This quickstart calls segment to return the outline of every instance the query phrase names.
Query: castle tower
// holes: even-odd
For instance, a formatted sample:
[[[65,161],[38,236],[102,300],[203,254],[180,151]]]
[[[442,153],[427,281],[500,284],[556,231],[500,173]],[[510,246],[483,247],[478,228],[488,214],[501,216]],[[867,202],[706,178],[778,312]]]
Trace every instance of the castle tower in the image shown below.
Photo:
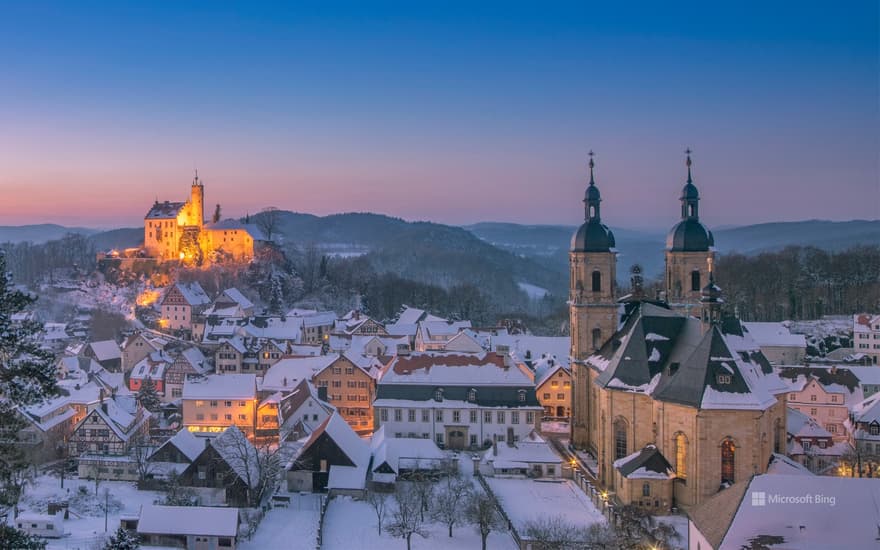
[[[616,254],[614,236],[608,227],[601,223],[600,209],[601,197],[594,180],[594,162],[591,150],[589,163],[590,181],[585,194],[585,221],[572,237],[570,253],[570,316],[572,371],[572,442],[579,447],[590,446],[589,394],[591,386],[590,369],[582,362],[603,344],[616,331],[618,320],[618,305],[616,301]]]
[[[199,180],[197,170],[191,186],[191,197],[190,201],[191,209],[191,218],[189,221],[189,225],[194,225],[200,228],[204,225],[204,186],[200,179]]]
[[[681,205],[681,219],[668,233],[666,245],[666,259],[665,284],[667,299],[671,307],[684,310],[695,315],[699,314],[699,306],[703,287],[708,279],[708,261],[714,258],[714,236],[699,220],[699,192],[692,179],[690,149],[686,152],[687,180],[680,197]]]

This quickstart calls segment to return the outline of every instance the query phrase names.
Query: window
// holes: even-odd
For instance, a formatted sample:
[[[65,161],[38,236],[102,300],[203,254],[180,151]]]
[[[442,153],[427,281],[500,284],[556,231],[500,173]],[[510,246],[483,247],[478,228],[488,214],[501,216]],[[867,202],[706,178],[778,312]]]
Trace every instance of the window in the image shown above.
[[[592,292],[601,292],[601,273],[598,271],[593,271],[591,278],[591,286]]]
[[[701,276],[699,270],[694,270],[691,274],[691,291],[701,291]]]
[[[443,433],[437,433],[436,436],[436,442],[438,445],[442,445],[443,443]]]
[[[524,390],[519,390],[518,393],[518,401],[521,402],[525,402],[526,400],[526,391]]]
[[[555,388],[558,387],[558,381],[555,380],[551,382],[551,386]]]
[[[838,396],[836,395],[832,395],[831,398],[831,402],[833,403],[837,403],[838,401]]]
[[[238,417],[238,419],[242,421],[246,421],[247,419],[247,415],[245,414],[239,414]]]
[[[437,388],[434,393],[434,399],[439,402],[443,400],[443,389],[441,388]]]
[[[720,385],[726,385],[731,383],[732,377],[730,374],[718,374],[716,377],[717,383]]]
[[[484,423],[489,424],[493,423],[492,422],[492,415],[491,411],[485,411],[484,414]]]
[[[721,482],[731,484],[735,483],[735,444],[731,439],[727,438],[721,443]],[[805,444],[804,448],[807,448]]]
[[[210,418],[212,421],[216,421],[219,419],[219,415],[215,413],[210,414]]]
[[[871,423],[869,430],[871,435],[880,435],[880,427],[877,423],[873,423],[872,425]]]
[[[811,447],[811,441],[807,440],[803,440],[805,441],[802,441],[802,448],[805,450],[803,451],[808,451]]]
[[[511,423],[514,424],[519,424],[520,418],[519,411],[515,411],[511,413]]]
[[[817,414],[817,408],[811,408],[810,411],[810,415],[815,417]]]
[[[551,394],[549,393],[544,393],[543,395],[543,399],[548,400],[551,398]]]
[[[217,407],[218,405],[218,401],[214,400],[210,401],[210,406],[213,407]]]
[[[534,412],[530,411],[526,413],[526,423],[530,425],[534,423]]]
[[[474,434],[470,434],[469,439],[469,443],[471,447],[473,447],[477,445],[477,436]]]
[[[416,420],[416,411],[413,409],[409,409],[408,412],[408,421],[411,422],[415,422]]]
[[[425,423],[430,422],[430,411],[424,408],[421,412],[421,421]]]
[[[789,393],[789,395],[788,397],[790,401],[794,401],[797,400],[797,394],[795,393]]]
[[[565,394],[563,393],[558,393],[556,396],[557,400],[564,400],[565,398]]]
[[[230,414],[225,414],[224,417],[226,421],[231,421],[232,419],[232,415]]]
[[[642,496],[645,497],[649,497],[651,493],[650,488],[650,484],[648,483],[643,483],[642,488]]]
[[[452,415],[452,421],[455,423],[459,423],[461,422],[460,415],[460,411],[458,410],[453,410]]]
[[[614,426],[615,452],[615,460],[617,460],[627,456],[627,428],[626,421],[620,418],[615,421]]]
[[[505,412],[503,411],[498,411],[497,414],[497,423],[501,424],[505,423]]]
[[[383,423],[388,421],[388,410],[383,408],[379,410],[380,415],[380,419]]]
[[[471,388],[468,392],[468,401],[473,403],[476,399],[476,390]]]
[[[678,433],[675,437],[675,446],[676,472],[679,479],[686,479],[687,475],[687,467],[686,463],[687,457],[687,450],[688,440],[684,433]]]
[[[469,422],[473,424],[477,423],[478,419],[478,414],[476,410],[471,410],[469,414]]]
[[[438,422],[442,422],[444,421],[444,417],[443,410],[436,410],[435,413],[435,421]]]
[[[402,410],[400,409],[394,409],[394,418],[396,422],[401,422],[402,420]]]
[[[196,420],[199,421],[204,421],[205,417],[205,415],[201,413],[197,414],[196,415]]]
[[[817,396],[814,394],[810,396],[810,401],[813,402],[817,401]]]

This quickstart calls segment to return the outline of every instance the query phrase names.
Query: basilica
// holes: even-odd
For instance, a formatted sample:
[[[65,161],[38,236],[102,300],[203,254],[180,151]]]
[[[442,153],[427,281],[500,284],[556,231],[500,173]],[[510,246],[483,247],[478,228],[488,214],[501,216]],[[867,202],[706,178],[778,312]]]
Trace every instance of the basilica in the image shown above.
[[[725,487],[766,471],[773,452],[784,453],[786,442],[785,387],[739,320],[723,312],[723,293],[714,280],[714,237],[699,219],[699,193],[692,177],[692,161],[688,150],[686,182],[680,194],[680,219],[670,230],[666,241],[664,291],[650,297],[643,295],[640,272],[634,269],[631,293],[620,298],[616,284],[616,252],[613,232],[601,220],[601,195],[594,179],[595,162],[589,160],[590,180],[585,193],[585,220],[572,238],[570,253],[570,314],[572,370],[572,445],[597,457],[597,481],[619,501],[657,512],[699,504]]]
[[[255,225],[231,219],[219,220],[220,204],[210,224],[205,222],[204,209],[204,185],[196,173],[191,185],[189,200],[182,202],[156,201],[146,215],[144,221],[144,248],[147,255],[160,261],[174,260],[197,265],[217,259],[244,261],[252,258],[256,247],[266,239]]]

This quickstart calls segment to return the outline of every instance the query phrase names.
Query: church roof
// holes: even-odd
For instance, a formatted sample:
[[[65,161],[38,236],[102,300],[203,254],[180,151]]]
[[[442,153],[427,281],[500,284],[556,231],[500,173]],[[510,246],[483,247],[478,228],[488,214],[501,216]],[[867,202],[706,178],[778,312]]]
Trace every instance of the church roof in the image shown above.
[[[157,201],[145,216],[145,219],[167,219],[172,218],[176,219],[181,209],[185,206],[186,202],[172,202],[166,201],[161,203]]]
[[[611,230],[605,225],[596,220],[590,220],[580,226],[573,236],[571,242],[571,250],[575,252],[608,252],[615,247],[615,239]]]
[[[714,237],[711,231],[706,228],[698,219],[692,218],[682,220],[673,227],[667,235],[666,248],[670,251],[708,251],[710,247],[714,247]]]
[[[725,331],[725,325],[715,326],[704,333],[699,320],[649,303],[641,303],[624,318],[622,326],[600,350],[587,359],[587,364],[599,372],[596,382],[607,389],[649,394],[655,399],[703,409],[741,409],[764,410],[776,402],[774,395],[787,390],[756,345],[743,331]],[[728,329],[738,326],[740,322],[727,320]]]
[[[653,445],[649,444],[639,451],[620,459],[616,460],[613,465],[623,476],[629,479],[668,479],[675,475],[674,469],[658,449]]]

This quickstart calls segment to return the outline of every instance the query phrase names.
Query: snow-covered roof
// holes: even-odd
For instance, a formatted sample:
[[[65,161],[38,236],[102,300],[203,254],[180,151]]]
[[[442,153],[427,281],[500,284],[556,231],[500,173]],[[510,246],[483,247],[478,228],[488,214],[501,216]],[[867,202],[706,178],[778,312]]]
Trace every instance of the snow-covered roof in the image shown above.
[[[535,383],[535,387],[538,388],[561,370],[566,373],[570,374],[566,365],[556,360],[555,356],[549,357],[545,356],[535,363],[534,367]]]
[[[193,282],[185,283],[178,282],[174,286],[181,294],[186,301],[191,306],[199,306],[209,304],[211,300],[198,282]]]
[[[814,476],[814,473],[800,463],[782,454],[773,453],[767,470],[767,474],[786,475],[799,475]]]
[[[268,240],[258,226],[254,224],[246,224],[238,220],[232,219],[226,219],[215,223],[206,224],[205,228],[208,230],[239,230],[247,232],[254,241],[264,241]]]
[[[166,441],[154,451],[154,455],[158,453],[162,449],[167,446],[173,446],[186,456],[190,462],[196,459],[201,452],[205,449],[205,441],[199,438],[187,429],[183,429]]]
[[[721,542],[716,548],[750,548],[753,541],[763,538],[780,540],[783,547],[810,550],[837,548],[874,548],[877,544],[877,527],[880,523],[880,479],[816,476],[805,482],[803,475],[758,475],[753,477]],[[779,498],[786,498],[789,502],[780,502]]]
[[[873,327],[880,325],[880,315],[864,314],[855,314],[853,317],[853,331],[857,333],[868,332],[877,332]]]
[[[327,486],[328,489],[346,490],[357,490],[364,489],[366,483],[367,469],[366,465],[353,467],[349,466],[331,465],[329,472]]]
[[[88,344],[98,361],[103,361],[121,358],[121,350],[118,344],[115,340],[104,340],[102,341],[95,341]]]
[[[145,219],[176,219],[185,205],[185,202],[168,202],[170,201],[160,202],[156,201],[154,204],[145,216]]]
[[[504,332],[490,337],[490,351],[497,351],[499,346],[505,346],[514,359],[518,362],[536,361],[545,356],[553,356],[558,361],[568,365],[569,359],[571,342],[569,337],[558,337],[536,336],[524,334],[511,334]]]
[[[796,438],[831,438],[832,434],[818,423],[815,419],[791,407],[787,407],[787,432]]]
[[[491,385],[508,386],[533,385],[529,376],[516,366],[506,367],[503,356],[490,352],[471,354],[462,353],[430,352],[415,352],[408,355],[395,357],[383,372],[380,384],[426,384],[444,386],[458,385],[463,386],[482,386]]]
[[[880,423],[880,393],[876,393],[852,407],[852,411],[853,417],[855,422],[869,424],[875,422]]]
[[[759,346],[782,347],[789,347],[806,348],[806,339],[804,335],[800,334],[792,334],[787,325],[781,322],[747,322],[743,324],[753,339],[757,342]]]
[[[238,534],[238,508],[189,506],[167,506],[147,504],[141,508],[137,531],[140,534],[159,534],[205,536],[234,537]]]
[[[298,341],[301,335],[303,319],[296,317],[274,317],[256,316],[249,319],[247,323],[241,328],[241,332],[245,335],[250,337],[289,341]]]
[[[503,468],[505,463],[516,462],[528,465],[536,463],[562,464],[562,460],[552,449],[546,441],[533,432],[529,436],[513,444],[507,443],[498,443],[483,454],[482,462],[494,464],[496,468]]]
[[[254,399],[256,394],[256,376],[252,374],[224,374],[222,375],[209,375],[197,378],[187,378],[184,383],[182,394],[182,399],[224,399],[247,400]]]
[[[214,448],[221,457],[245,484],[249,484],[253,488],[260,483],[261,467],[259,453],[244,433],[237,426],[233,425],[227,428],[217,437],[210,441],[210,446]]]
[[[447,457],[431,439],[413,438],[400,438],[386,437],[383,425],[374,433],[370,444],[373,456],[372,467],[374,471],[383,464],[387,464],[395,473],[399,473],[401,468],[409,469],[422,468],[444,461]]]
[[[225,298],[235,303],[243,309],[248,309],[254,307],[254,304],[235,287],[224,290],[221,294],[221,298]]]
[[[321,435],[326,434],[358,468],[368,468],[371,456],[371,451],[369,445],[357,435],[351,427],[338,412],[333,411],[312,433],[301,451],[305,452]]]
[[[620,471],[623,476],[629,479],[668,479],[674,477],[675,473],[672,467],[659,450],[653,445],[647,445],[644,448],[618,460],[614,461],[613,466]]]
[[[336,313],[332,311],[324,311],[322,312],[316,312],[310,315],[303,316],[303,326],[307,327],[328,326],[334,325],[337,317]]]
[[[277,391],[289,390],[296,387],[302,380],[310,380],[317,373],[329,366],[339,358],[337,354],[311,357],[289,357],[280,360],[269,368],[263,377],[260,387],[262,391]]]
[[[155,381],[164,379],[165,370],[173,363],[173,358],[160,350],[152,353],[137,363],[133,368],[130,374],[130,378],[141,380],[148,378]]]

